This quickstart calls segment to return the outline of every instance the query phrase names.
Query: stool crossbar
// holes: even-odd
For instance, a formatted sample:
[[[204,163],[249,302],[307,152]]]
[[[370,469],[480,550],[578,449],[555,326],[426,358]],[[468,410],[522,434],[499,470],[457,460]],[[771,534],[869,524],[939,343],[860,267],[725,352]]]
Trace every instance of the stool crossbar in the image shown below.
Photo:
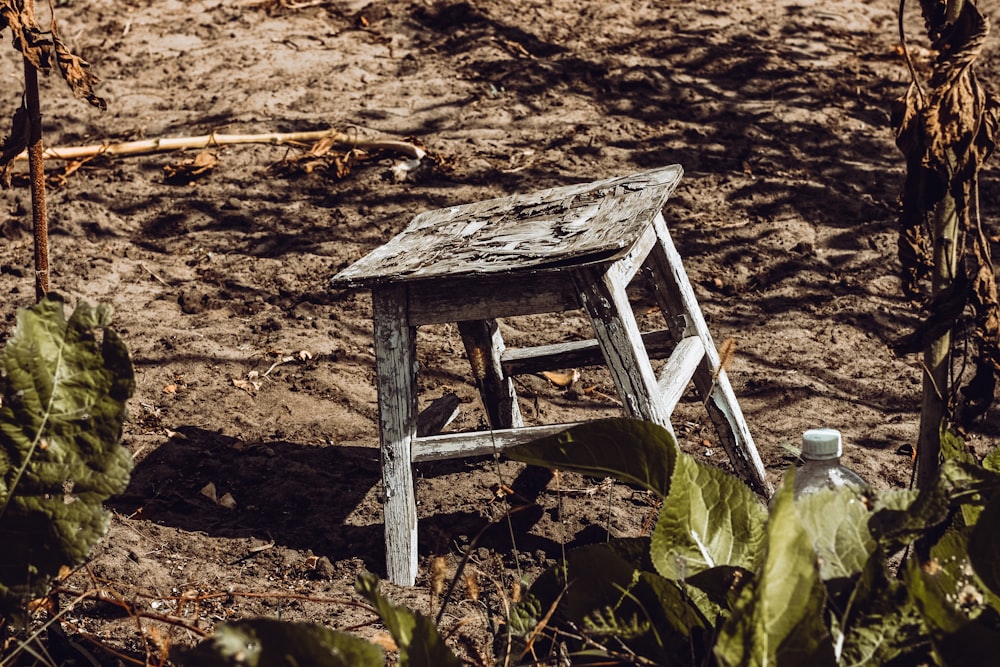
[[[370,288],[372,295],[382,468],[387,575],[396,584],[413,585],[417,572],[417,522],[412,463],[485,454],[563,431],[573,424],[524,426],[512,377],[547,369],[607,365],[627,415],[655,422],[672,431],[670,416],[692,379],[737,473],[763,496],[771,491],[760,458],[661,211],[682,177],[682,167],[673,165],[633,175],[490,200],[420,214],[398,235],[333,278],[334,287]],[[421,324],[457,323],[492,431],[418,436],[416,330]],[[496,318],[581,309],[589,315],[595,337],[585,341],[506,349]],[[644,273],[666,322],[663,330],[641,332],[625,289],[639,272]],[[665,358],[665,363],[657,373],[650,360]]]

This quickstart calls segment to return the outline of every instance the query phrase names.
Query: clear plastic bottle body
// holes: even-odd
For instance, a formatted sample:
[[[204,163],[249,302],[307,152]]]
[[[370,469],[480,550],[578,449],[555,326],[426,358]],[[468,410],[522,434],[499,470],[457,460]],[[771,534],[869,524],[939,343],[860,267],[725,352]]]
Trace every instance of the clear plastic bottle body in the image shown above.
[[[856,472],[842,465],[839,458],[824,460],[814,460],[806,459],[803,465],[796,470],[793,493],[796,498],[818,491],[825,488],[836,490],[841,487],[865,488],[868,484]]]
[[[807,430],[802,436],[802,458],[804,463],[796,470],[793,493],[796,498],[827,488],[834,490],[847,486],[864,489],[868,485],[856,472],[842,465],[841,460],[843,449],[841,434],[835,429],[820,428]]]

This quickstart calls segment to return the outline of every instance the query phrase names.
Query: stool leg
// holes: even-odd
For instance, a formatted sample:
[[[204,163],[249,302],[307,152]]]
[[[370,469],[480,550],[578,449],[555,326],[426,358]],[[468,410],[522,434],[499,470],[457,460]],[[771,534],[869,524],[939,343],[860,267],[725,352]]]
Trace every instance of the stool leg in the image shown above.
[[[417,516],[411,460],[411,444],[416,434],[417,408],[416,373],[416,329],[408,325],[406,291],[400,287],[376,288],[372,293],[382,472],[387,576],[395,584],[413,586],[417,571]]]
[[[626,293],[624,281],[617,262],[604,271],[592,268],[580,269],[574,273],[582,305],[589,314],[594,331],[628,416],[644,419],[659,424],[672,432],[670,417],[661,400],[658,384],[641,337],[640,331]]]
[[[654,222],[658,240],[647,260],[647,266],[653,275],[656,296],[665,317],[684,313],[689,326],[702,340],[706,353],[693,377],[696,387],[703,398],[722,444],[730,458],[736,474],[746,481],[757,493],[768,496],[773,490],[766,477],[763,465],[725,370],[720,367],[721,361],[679,254],[669,234],[662,214],[658,214]]]
[[[491,428],[496,429],[518,428],[524,426],[512,380],[504,375],[501,363],[501,356],[505,347],[495,318],[486,320],[460,321],[458,325]]]

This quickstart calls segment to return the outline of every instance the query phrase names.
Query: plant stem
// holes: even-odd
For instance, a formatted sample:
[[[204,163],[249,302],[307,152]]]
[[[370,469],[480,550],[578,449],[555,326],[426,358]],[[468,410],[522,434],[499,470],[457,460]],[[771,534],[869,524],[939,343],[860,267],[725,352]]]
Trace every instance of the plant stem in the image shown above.
[[[917,486],[921,489],[929,487],[935,478],[939,465],[941,427],[947,415],[951,361],[951,331],[947,330],[924,350],[923,395],[917,449]],[[954,197],[949,191],[938,204],[934,212],[934,266],[932,280],[932,298],[950,287],[956,276],[959,218]]]
[[[49,291],[49,270],[47,220],[43,158],[42,132],[37,70],[28,60],[24,58],[25,102],[28,119],[28,151],[34,238],[35,282],[36,300],[40,301]]]
[[[215,133],[190,137],[170,137],[118,143],[108,143],[69,147],[50,147],[44,151],[43,156],[48,159],[75,160],[104,155],[132,155],[174,151],[185,149],[209,148],[217,146],[254,143],[274,145],[309,142],[329,139],[338,147],[394,151],[412,159],[422,159],[426,153],[423,149],[410,142],[391,140],[363,140],[352,134],[329,129],[325,130],[288,133],[243,134],[234,135]],[[27,155],[23,153],[14,159],[19,160],[27,159]]]

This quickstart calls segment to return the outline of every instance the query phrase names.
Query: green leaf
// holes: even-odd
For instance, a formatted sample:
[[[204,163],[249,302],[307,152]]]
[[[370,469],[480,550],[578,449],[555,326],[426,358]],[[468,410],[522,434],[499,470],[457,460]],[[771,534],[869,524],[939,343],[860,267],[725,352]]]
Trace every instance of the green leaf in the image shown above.
[[[872,507],[872,512],[878,512],[884,510],[895,512],[906,512],[916,500],[919,494],[918,489],[889,489],[887,490],[869,490]]]
[[[969,540],[968,555],[972,565],[979,577],[994,595],[1000,596],[1000,495],[994,495],[982,512],[976,525],[972,530]]]
[[[908,507],[877,507],[869,522],[874,537],[887,553],[892,553],[919,538],[939,529],[951,520],[952,511],[966,504],[981,504],[984,497],[990,497],[1000,491],[1000,474],[975,465],[949,460],[945,460],[941,466],[933,483],[920,491],[916,498]]]
[[[547,610],[543,609],[541,603],[537,597],[529,592],[524,594],[520,601],[513,604],[507,621],[508,631],[516,637],[523,637],[528,635],[539,623]]]
[[[947,426],[943,423],[940,432],[940,447],[942,457],[946,460],[953,460],[975,465],[978,463],[975,456],[969,449],[964,439],[955,431]]]
[[[904,655],[908,658],[907,664],[932,664],[925,640],[926,628],[915,605],[901,582],[894,576],[888,576],[883,554],[876,552],[869,557],[850,597],[850,601],[839,624],[844,640],[839,664],[845,667],[866,667],[872,665],[886,665]]]
[[[576,426],[559,434],[505,450],[505,456],[526,463],[596,476],[611,476],[628,483],[635,484],[650,490],[662,497],[668,493],[671,475],[678,452],[675,441],[668,431],[659,425],[639,420],[619,418],[595,421]]]
[[[944,460],[952,460],[978,467],[978,461],[962,437],[944,422],[940,430],[940,443],[941,455]],[[971,526],[977,523],[981,509],[980,503],[962,503],[960,507],[965,524]]]
[[[665,499],[653,533],[650,554],[657,571],[668,579],[685,579],[703,570],[725,565],[754,569],[759,559],[767,512],[756,496],[744,483],[713,466],[701,464],[682,452],[677,457],[668,495]]]
[[[185,667],[306,667],[383,667],[384,655],[380,648],[369,642],[345,633],[334,631],[318,624],[280,621],[268,618],[256,618],[220,625],[213,636],[203,641],[193,649],[171,657]]]
[[[647,557],[649,545],[648,538],[627,538],[578,548],[569,552],[564,562],[544,572],[533,584],[530,593],[545,613],[555,607],[549,626],[565,629],[574,634],[581,628],[601,636],[616,627],[629,633],[616,636],[632,651],[660,665],[679,653],[703,655],[707,652],[709,623],[679,584],[646,570],[652,566]],[[583,650],[588,643],[570,646],[571,650]]]
[[[760,573],[754,582],[743,589],[731,616],[721,629],[714,651],[721,667],[748,667],[777,665],[825,667],[835,665],[832,637],[823,620],[826,597],[809,536],[799,522],[793,502],[792,484],[787,480],[774,499],[767,528],[766,553]]]
[[[1000,447],[996,447],[989,452],[983,460],[982,465],[985,469],[995,472],[1000,473]]]
[[[906,584],[926,623],[936,651],[948,666],[994,664],[1000,641],[1000,619],[994,609],[969,602],[969,596],[960,571],[956,571],[961,565],[945,567],[937,557],[922,566],[912,560],[908,561],[905,576]]]
[[[127,488],[131,465],[131,454],[119,444],[126,412],[126,402],[135,388],[132,368],[124,343],[109,327],[110,309],[80,305],[66,321],[62,300],[54,296],[18,313],[16,328],[0,356],[0,539],[0,605],[9,610],[32,596],[43,594],[61,566],[75,566],[84,560],[107,529],[109,516],[102,507],[103,501]],[[95,330],[102,331],[100,342]]]
[[[848,487],[843,487],[837,491],[826,489],[798,498],[795,504],[800,521],[810,538],[820,564],[820,576],[824,581],[844,577],[852,577],[861,572],[875,548],[875,542],[868,529],[869,509],[864,505],[865,497],[855,490]]]
[[[356,590],[373,605],[399,649],[399,666],[404,667],[458,667],[463,664],[443,641],[432,619],[418,612],[394,604],[379,592],[379,581],[373,574],[366,573],[359,576],[356,582]]]
[[[731,610],[735,603],[743,586],[752,580],[753,574],[748,569],[726,565],[704,570],[686,579],[681,583],[686,584],[689,595],[705,616],[713,623],[723,609]],[[706,604],[698,595],[689,592],[693,588],[704,594],[710,604]]]

